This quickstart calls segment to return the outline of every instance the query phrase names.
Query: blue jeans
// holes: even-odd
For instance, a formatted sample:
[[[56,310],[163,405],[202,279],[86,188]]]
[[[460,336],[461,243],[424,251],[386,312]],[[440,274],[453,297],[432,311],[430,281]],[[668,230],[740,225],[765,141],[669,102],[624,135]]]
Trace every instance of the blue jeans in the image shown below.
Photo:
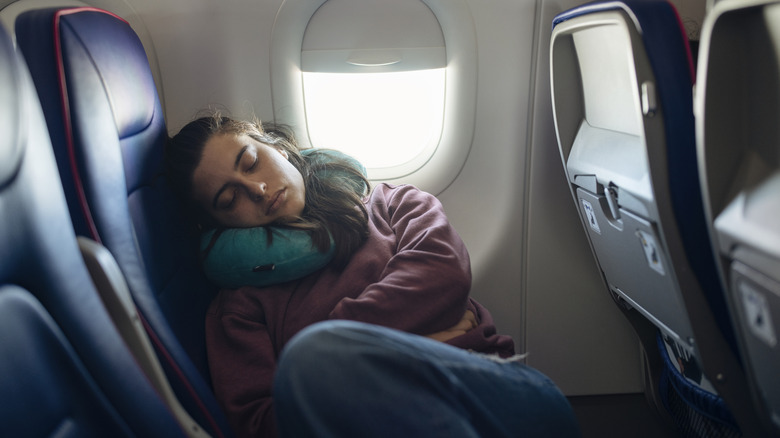
[[[327,321],[307,328],[290,341],[280,357],[274,388],[274,402],[281,437],[390,437],[395,438],[430,437],[579,437],[578,425],[568,401],[548,378],[536,370],[516,362],[501,362],[426,338],[386,328],[349,321]]]

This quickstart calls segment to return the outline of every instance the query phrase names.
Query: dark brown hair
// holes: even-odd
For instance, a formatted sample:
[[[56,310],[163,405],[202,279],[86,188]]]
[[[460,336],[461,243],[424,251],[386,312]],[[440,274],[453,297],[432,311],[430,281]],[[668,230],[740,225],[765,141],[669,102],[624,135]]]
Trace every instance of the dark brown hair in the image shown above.
[[[291,228],[304,229],[310,234],[316,247],[323,252],[329,249],[331,236],[335,244],[334,267],[343,267],[357,248],[362,245],[368,235],[368,215],[363,200],[367,193],[369,184],[362,172],[348,161],[322,157],[323,152],[313,151],[305,156],[301,154],[291,129],[284,125],[238,120],[216,114],[193,120],[167,142],[165,158],[167,178],[173,189],[192,211],[195,221],[202,227],[218,229],[222,226],[194,201],[192,193],[194,172],[200,162],[205,145],[212,136],[220,134],[247,135],[257,141],[287,152],[289,160],[303,176],[305,188],[305,207],[300,217],[287,219],[270,225]],[[273,235],[268,227],[268,239],[272,239]]]

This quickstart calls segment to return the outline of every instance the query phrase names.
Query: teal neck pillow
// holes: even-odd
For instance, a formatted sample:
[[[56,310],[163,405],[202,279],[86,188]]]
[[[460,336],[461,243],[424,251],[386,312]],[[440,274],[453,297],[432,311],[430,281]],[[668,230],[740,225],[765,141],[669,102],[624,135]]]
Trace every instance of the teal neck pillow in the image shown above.
[[[246,228],[211,229],[201,234],[200,249],[204,255],[202,263],[204,271],[208,279],[220,288],[231,289],[243,286],[263,287],[287,282],[301,278],[325,267],[334,257],[334,245],[332,241],[329,249],[323,253],[317,249],[308,233],[304,230],[267,226],[262,227]],[[334,150],[308,149],[301,153],[310,160],[318,162],[335,161],[345,162],[366,174],[365,167],[352,157]],[[358,181],[353,178],[355,184],[364,185],[363,181]]]

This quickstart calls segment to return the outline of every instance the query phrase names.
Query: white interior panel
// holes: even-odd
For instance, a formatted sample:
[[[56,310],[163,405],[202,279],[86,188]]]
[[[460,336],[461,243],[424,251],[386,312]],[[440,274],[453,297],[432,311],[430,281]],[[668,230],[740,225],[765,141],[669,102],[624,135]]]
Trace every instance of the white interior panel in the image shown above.
[[[384,0],[362,0],[355,2],[348,0],[328,0],[319,8],[307,27],[302,47],[303,51],[313,51],[347,49],[379,49],[443,47],[444,43],[437,19],[423,2],[416,0],[395,0],[391,3]],[[378,14],[382,16],[382,20],[378,22],[371,19]],[[338,28],[332,24],[338,22]]]
[[[574,33],[572,37],[577,52],[582,76],[586,119],[592,126],[638,136],[642,134],[641,120],[636,116],[639,105],[639,97],[634,82],[634,73],[633,52],[624,22],[615,20],[615,22],[593,27]],[[610,98],[608,102],[600,97],[608,94]]]
[[[270,86],[270,71],[269,64],[271,31],[281,0],[165,0],[133,0],[134,7],[146,25],[153,41],[162,81],[166,118],[170,132],[175,133],[186,123],[204,112],[216,109],[239,118],[256,116],[263,120],[273,120],[273,115]]]

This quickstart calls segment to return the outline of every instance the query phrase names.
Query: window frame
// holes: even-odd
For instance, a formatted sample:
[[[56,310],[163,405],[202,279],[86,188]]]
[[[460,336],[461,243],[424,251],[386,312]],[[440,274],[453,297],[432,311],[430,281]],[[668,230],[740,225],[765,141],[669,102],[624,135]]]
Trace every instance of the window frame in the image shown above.
[[[407,183],[434,194],[439,194],[450,185],[460,172],[467,158],[473,141],[476,111],[477,58],[475,28],[471,14],[465,0],[420,0],[431,10],[438,21],[443,35],[446,49],[445,96],[442,132],[438,143],[428,154],[420,154],[416,159],[398,166],[367,169],[369,178],[375,182]],[[302,148],[312,147],[307,126],[303,89],[303,78],[301,64],[301,49],[306,28],[311,18],[326,0],[287,0],[279,7],[272,31],[271,56],[271,71],[272,103],[276,122],[289,124],[295,131]]]

